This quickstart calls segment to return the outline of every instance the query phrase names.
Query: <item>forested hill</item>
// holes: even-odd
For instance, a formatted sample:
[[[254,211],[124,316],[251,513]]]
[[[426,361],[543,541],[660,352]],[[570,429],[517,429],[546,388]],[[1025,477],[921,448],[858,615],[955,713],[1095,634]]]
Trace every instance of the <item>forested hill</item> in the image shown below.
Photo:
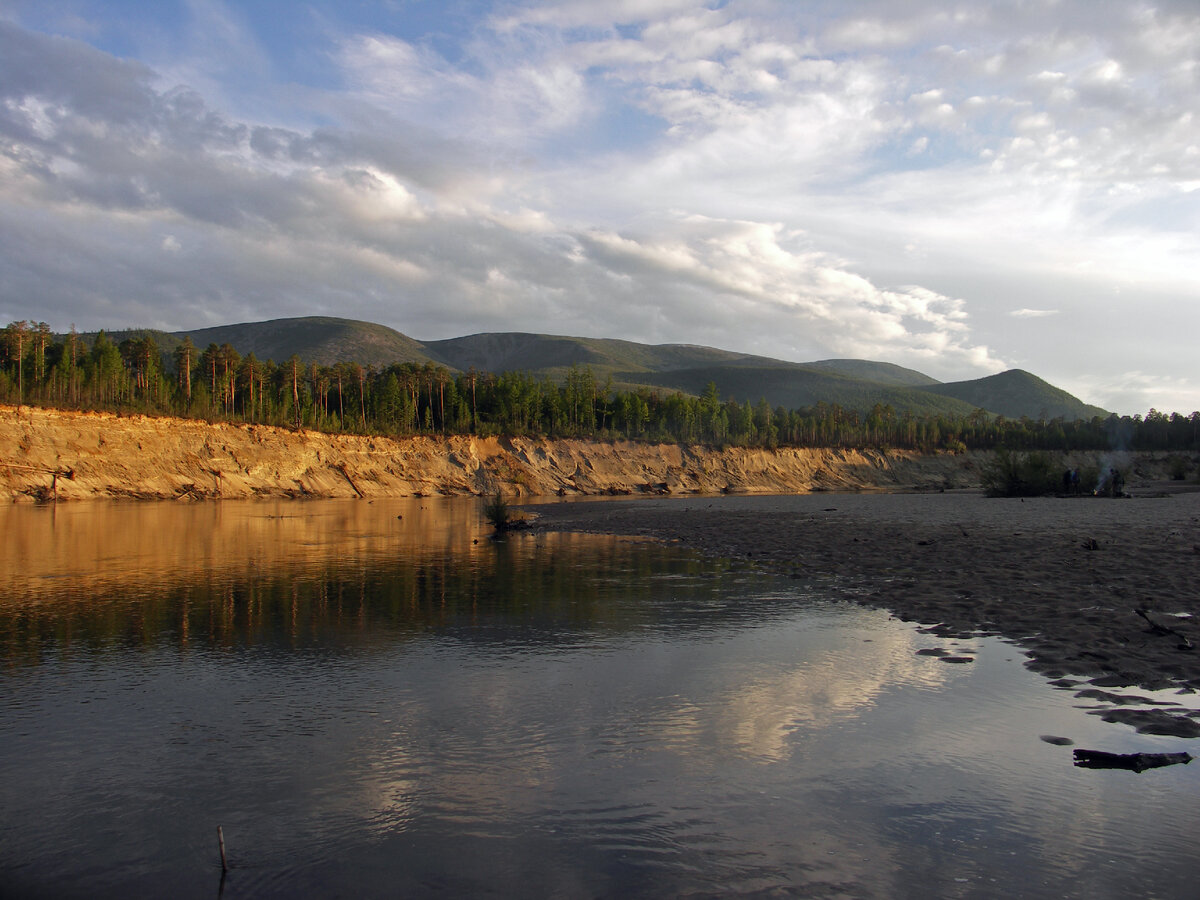
[[[940,384],[937,380],[923,373],[890,363],[855,359],[829,359],[804,364],[809,368],[821,370],[865,381],[902,387],[923,387]]]
[[[421,343],[389,327],[367,322],[331,317],[300,317],[214,327],[172,334],[176,342],[187,335],[201,351],[210,344],[231,345],[242,355],[253,353],[260,360],[282,361],[296,354],[305,362],[325,366],[351,362],[379,368],[396,363],[412,362],[422,364],[436,360],[427,353]]]
[[[970,416],[978,407],[964,401],[918,389],[858,379],[797,364],[770,366],[736,366],[673,370],[657,373],[622,373],[622,381],[634,381],[688,394],[699,395],[710,382],[718,384],[724,395],[738,397],[767,397],[770,404],[791,409],[813,407],[823,403],[866,412],[878,406],[890,407],[894,410],[920,415]]]
[[[1108,414],[1031,374],[1017,370],[985,378],[943,384],[921,372],[880,361],[836,359],[797,363],[709,347],[683,344],[653,345],[621,340],[523,333],[484,333],[424,343],[383,325],[332,317],[302,317],[204,328],[176,333],[137,331],[109,333],[113,341],[149,336],[155,341],[168,371],[174,368],[176,348],[187,337],[200,353],[210,346],[231,347],[238,355],[279,363],[292,358],[327,368],[349,362],[379,371],[394,364],[441,367],[453,374],[520,372],[534,379],[564,383],[572,369],[586,369],[600,383],[624,391],[679,392],[696,398],[712,382],[723,400],[756,403],[763,399],[771,407],[798,408],[822,404],[865,413],[880,405],[899,413],[967,416],[979,409],[1009,417],[1087,419]]]
[[[731,366],[748,361],[769,364],[779,361],[708,347],[679,344],[650,345],[615,339],[602,339],[523,333],[482,333],[459,338],[430,342],[425,346],[442,364],[464,372],[471,368],[490,372],[523,371],[537,373],[564,373],[572,366],[589,367],[597,377],[604,378],[622,372],[636,373],[657,372],[703,366]]]
[[[1024,416],[1042,419],[1066,418],[1075,419],[1107,415],[1106,411],[1098,407],[1083,404],[1075,397],[1024,370],[1015,369],[976,380],[927,386],[926,391],[961,400],[971,405],[985,407],[991,412],[1013,418]]]

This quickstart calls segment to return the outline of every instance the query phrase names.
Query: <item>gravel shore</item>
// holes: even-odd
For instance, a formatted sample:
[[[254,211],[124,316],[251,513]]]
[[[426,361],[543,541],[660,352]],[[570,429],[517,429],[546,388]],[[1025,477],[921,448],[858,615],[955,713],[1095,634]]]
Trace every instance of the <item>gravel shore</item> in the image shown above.
[[[704,496],[554,503],[527,506],[538,530],[588,532],[648,537],[675,542],[713,556],[747,559],[816,583],[845,600],[881,607],[944,635],[992,634],[1012,640],[1027,651],[1030,666],[1065,687],[1081,686],[1080,697],[1098,704],[1097,714],[1150,733],[1200,737],[1200,703],[1193,696],[1200,683],[1200,491],[1172,491],[1167,484],[1142,486],[1124,498],[1068,497],[989,499],[976,492],[839,494],[827,493],[788,496]],[[1175,689],[1181,694],[1167,706],[1107,688],[1136,687],[1151,690]]]

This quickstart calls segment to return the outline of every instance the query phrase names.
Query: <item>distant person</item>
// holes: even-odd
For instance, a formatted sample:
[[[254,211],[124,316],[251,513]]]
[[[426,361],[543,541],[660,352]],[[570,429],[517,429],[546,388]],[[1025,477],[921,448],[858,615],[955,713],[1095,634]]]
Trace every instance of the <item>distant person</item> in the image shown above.
[[[1062,479],[1062,490],[1063,494],[1068,494],[1071,492],[1072,476],[1072,471],[1068,469],[1063,472]]]
[[[1078,468],[1073,468],[1071,471],[1071,492],[1077,495],[1081,493],[1080,480],[1080,474]]]
[[[1113,497],[1124,497],[1124,477],[1120,471],[1114,469],[1112,474],[1113,482]]]

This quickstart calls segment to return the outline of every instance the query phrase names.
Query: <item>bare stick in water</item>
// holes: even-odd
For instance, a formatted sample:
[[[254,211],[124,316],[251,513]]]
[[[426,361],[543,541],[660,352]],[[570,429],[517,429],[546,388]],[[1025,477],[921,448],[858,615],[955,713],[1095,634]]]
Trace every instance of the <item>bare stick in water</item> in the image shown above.
[[[217,831],[222,869],[223,874],[228,871],[225,844],[222,828],[218,824]]]

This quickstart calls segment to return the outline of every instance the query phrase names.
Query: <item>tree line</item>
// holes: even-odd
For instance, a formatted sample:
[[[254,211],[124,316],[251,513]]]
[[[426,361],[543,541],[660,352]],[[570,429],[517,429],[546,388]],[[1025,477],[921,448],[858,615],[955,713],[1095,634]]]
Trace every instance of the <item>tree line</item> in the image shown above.
[[[1084,420],[1005,418],[978,410],[967,416],[899,412],[884,404],[865,412],[827,403],[796,409],[723,397],[713,382],[698,396],[646,388],[616,390],[610,377],[602,382],[586,367],[571,366],[561,381],[520,372],[455,372],[433,364],[399,363],[379,368],[348,362],[325,367],[293,356],[281,363],[240,354],[229,344],[196,347],[188,337],[165,356],[150,335],[130,336],[116,343],[102,331],[90,342],[75,332],[56,337],[47,324],[21,321],[6,326],[0,345],[0,400],[7,403],[175,416],[388,436],[466,434],[651,441],[765,447],[899,448],[924,451],[1005,448],[1017,450],[1200,450],[1200,412],[1098,417]]]

